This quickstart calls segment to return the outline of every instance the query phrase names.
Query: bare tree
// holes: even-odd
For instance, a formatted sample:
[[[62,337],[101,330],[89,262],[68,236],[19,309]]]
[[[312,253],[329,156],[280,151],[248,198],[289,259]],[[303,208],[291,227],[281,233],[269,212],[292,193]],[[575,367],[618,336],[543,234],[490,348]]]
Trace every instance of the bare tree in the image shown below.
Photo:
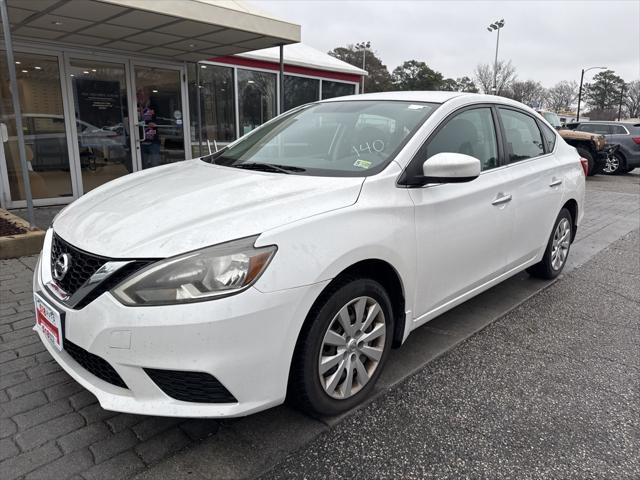
[[[495,79],[496,79],[496,89],[495,94],[500,95],[506,90],[516,78],[516,70],[511,61],[499,61],[497,64]],[[475,79],[481,91],[488,94],[494,93],[493,89],[494,85],[494,69],[493,65],[485,64],[478,64],[475,71]]]
[[[520,102],[535,108],[542,108],[546,102],[547,92],[540,82],[538,82],[531,80],[526,81],[516,81],[512,82],[510,87],[504,91],[502,95]]]
[[[578,84],[574,81],[561,81],[548,90],[547,103],[548,108],[556,112],[570,110],[578,95]]]
[[[626,92],[624,103],[628,114],[630,118],[640,118],[640,80],[634,80],[636,81],[629,82],[626,86],[625,92]]]

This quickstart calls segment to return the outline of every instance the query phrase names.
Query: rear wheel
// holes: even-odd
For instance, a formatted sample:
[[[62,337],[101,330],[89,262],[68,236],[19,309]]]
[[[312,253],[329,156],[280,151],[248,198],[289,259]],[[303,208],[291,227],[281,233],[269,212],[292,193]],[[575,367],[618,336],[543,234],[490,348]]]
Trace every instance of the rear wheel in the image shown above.
[[[588,171],[587,176],[594,176],[597,172],[597,168],[593,154],[589,150],[582,147],[576,147],[579,155],[584,158],[588,161]]]
[[[565,207],[560,212],[555,223],[544,254],[542,260],[538,263],[528,268],[527,272],[531,275],[538,278],[551,279],[555,278],[562,272],[567,260],[571,244],[572,228],[573,222],[571,214]]]
[[[372,390],[381,372],[391,347],[393,327],[392,307],[388,294],[378,282],[364,278],[347,279],[331,289],[312,311],[298,342],[293,360],[289,385],[289,399],[298,407],[312,414],[333,415],[346,411],[364,400]]]

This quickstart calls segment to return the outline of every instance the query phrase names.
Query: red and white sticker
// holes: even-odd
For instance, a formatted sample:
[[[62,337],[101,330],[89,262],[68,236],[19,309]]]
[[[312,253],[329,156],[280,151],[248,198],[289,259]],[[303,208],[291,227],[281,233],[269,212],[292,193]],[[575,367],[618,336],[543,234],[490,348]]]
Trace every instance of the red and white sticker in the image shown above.
[[[41,297],[36,294],[34,297],[34,301],[36,313],[36,326],[49,340],[58,350],[63,350],[63,338],[61,318],[60,312],[49,306]]]

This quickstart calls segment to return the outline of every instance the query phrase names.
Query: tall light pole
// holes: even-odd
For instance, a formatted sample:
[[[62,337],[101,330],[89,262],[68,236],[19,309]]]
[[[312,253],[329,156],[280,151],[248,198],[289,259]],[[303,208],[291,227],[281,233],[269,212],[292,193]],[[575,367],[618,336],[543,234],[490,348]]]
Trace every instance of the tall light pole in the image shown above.
[[[499,43],[500,29],[504,27],[505,23],[504,19],[495,22],[488,26],[487,29],[490,32],[497,31],[497,37],[495,54],[494,67],[494,80],[492,90],[494,95],[498,94],[497,93],[497,73],[498,53]]]
[[[623,84],[621,87],[619,104],[618,115],[618,121],[622,120],[621,119],[621,114],[624,97],[624,93],[626,85],[627,84]]]
[[[366,52],[370,47],[371,44],[370,41],[366,41],[368,42],[361,42],[356,44],[355,46],[356,50],[361,50],[362,52],[362,70],[365,70],[366,56]],[[364,93],[364,87],[365,77],[363,74],[362,79],[361,93]]]
[[[578,122],[580,118],[580,110],[581,100],[583,85],[583,81],[585,72],[595,69],[607,69],[607,67],[591,67],[584,69],[584,67],[581,71],[581,77],[579,90],[578,103],[577,111],[576,122]]]

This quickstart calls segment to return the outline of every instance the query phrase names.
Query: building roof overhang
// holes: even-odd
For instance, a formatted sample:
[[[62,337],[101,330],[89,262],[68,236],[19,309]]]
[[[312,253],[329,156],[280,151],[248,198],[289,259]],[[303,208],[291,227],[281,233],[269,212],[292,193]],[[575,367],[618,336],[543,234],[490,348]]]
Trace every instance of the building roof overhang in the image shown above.
[[[197,62],[212,57],[229,55],[285,44],[300,42],[300,26],[267,16],[237,0],[164,0],[160,1],[138,0],[7,0],[12,33],[15,40],[33,42],[49,42],[98,50],[118,51],[136,55],[161,57],[166,60]]]

